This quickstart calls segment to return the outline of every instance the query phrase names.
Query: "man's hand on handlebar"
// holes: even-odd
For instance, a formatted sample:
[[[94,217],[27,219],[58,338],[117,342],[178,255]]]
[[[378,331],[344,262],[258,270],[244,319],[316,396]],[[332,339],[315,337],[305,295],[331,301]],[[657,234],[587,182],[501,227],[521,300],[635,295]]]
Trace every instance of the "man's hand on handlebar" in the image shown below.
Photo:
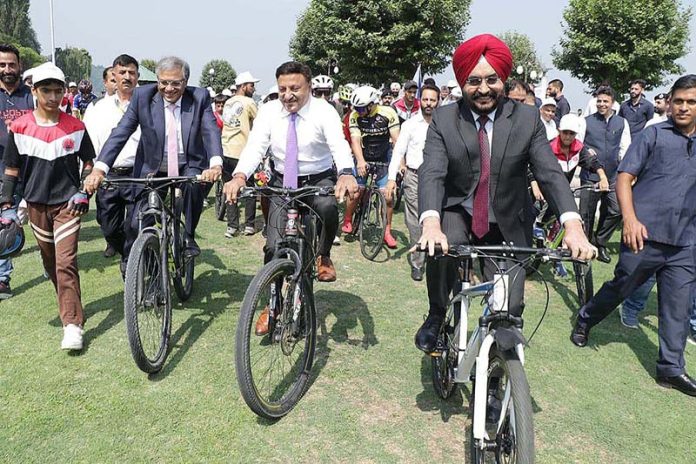
[[[447,253],[449,249],[447,238],[441,229],[439,217],[428,217],[423,220],[422,225],[422,233],[418,243],[408,251],[413,252],[418,251],[418,249],[427,250],[430,256],[434,256],[436,244],[441,246],[443,255]]]
[[[88,195],[94,194],[105,177],[105,173],[101,170],[97,168],[94,168],[91,173],[85,179],[83,185],[84,189]]]
[[[590,243],[585,235],[581,221],[577,219],[570,219],[563,224],[565,228],[565,234],[562,245],[570,250],[572,258],[588,261],[593,259],[597,254],[597,249]]]
[[[224,184],[223,189],[223,194],[225,195],[227,203],[236,203],[240,190],[246,186],[246,176],[242,174],[235,174],[235,176],[229,181]]]
[[[222,166],[218,165],[210,168],[203,171],[200,176],[200,180],[203,182],[213,183],[219,179],[222,175]]]
[[[356,178],[352,175],[345,174],[340,176],[339,175],[337,182],[335,186],[335,194],[336,198],[339,203],[343,202],[343,201],[347,193],[349,199],[357,199],[359,190]]]
[[[608,179],[605,177],[601,179],[597,185],[598,190],[602,192],[608,192],[610,189],[609,183]]]

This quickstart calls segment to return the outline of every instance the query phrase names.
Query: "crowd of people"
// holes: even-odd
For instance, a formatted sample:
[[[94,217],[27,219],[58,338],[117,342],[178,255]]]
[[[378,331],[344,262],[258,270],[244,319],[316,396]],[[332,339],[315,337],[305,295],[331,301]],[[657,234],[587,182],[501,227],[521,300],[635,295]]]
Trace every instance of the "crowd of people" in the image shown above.
[[[552,79],[544,90],[517,79],[509,79],[513,58],[505,42],[485,33],[463,42],[453,54],[454,79],[439,87],[432,77],[421,82],[336,86],[331,76],[313,75],[307,64],[291,61],[277,67],[276,81],[260,99],[255,97],[258,80],[248,70],[237,75],[233,86],[219,93],[189,85],[189,66],[182,58],[165,57],[156,64],[157,83],[138,86],[139,62],[128,54],[119,55],[103,73],[105,94],[97,98],[88,79],[72,82],[51,62],[21,73],[19,50],[0,44],[0,130],[2,231],[9,238],[12,225],[27,220],[39,246],[46,272],[56,289],[63,328],[62,349],[81,350],[84,320],[77,257],[80,223],[95,193],[96,216],[107,243],[105,257],[119,255],[122,274],[140,226],[137,213],[147,206],[147,198],[137,189],[98,189],[104,178],[197,175],[210,184],[222,177],[226,202],[224,238],[257,234],[256,200],[244,199],[244,218],[237,201],[241,188],[261,182],[280,187],[335,186],[336,197],[315,197],[310,200],[322,223],[316,264],[318,281],[331,282],[338,278],[330,253],[340,234],[353,232],[352,216],[372,165],[376,165],[376,184],[388,199],[384,246],[397,248],[392,232],[397,182],[403,182],[405,220],[411,246],[418,244],[421,250],[408,254],[412,280],[427,280],[429,315],[414,337],[418,349],[433,352],[455,276],[454,260],[432,258],[434,248],[463,244],[531,243],[533,200],[546,201],[566,231],[564,243],[575,257],[611,263],[609,244],[615,230],[622,228],[622,243],[615,275],[580,312],[570,338],[576,346],[586,346],[591,329],[623,301],[620,320],[628,328],[639,327],[637,315],[657,281],[660,349],[656,381],[696,397],[696,382],[685,373],[683,353],[686,340],[696,344],[696,306],[690,290],[696,274],[693,251],[696,239],[696,177],[693,141],[696,136],[696,75],[679,78],[669,92],[658,93],[652,103],[645,97],[646,82],[638,77],[627,86],[629,98],[619,104],[617,90],[600,84],[583,111],[572,112],[561,79]],[[201,253],[195,233],[211,185],[189,184],[183,187],[186,224],[186,256],[193,259]],[[261,201],[266,241],[263,262],[270,260],[284,226],[283,203]],[[521,316],[524,308],[524,272],[510,277],[510,313]],[[11,246],[0,252],[0,298],[11,297]],[[582,190],[578,208],[569,186],[572,181],[597,188]],[[268,313],[257,320],[256,335],[268,332]],[[346,199],[346,215],[339,225],[338,203]],[[494,270],[483,266],[484,278]]]

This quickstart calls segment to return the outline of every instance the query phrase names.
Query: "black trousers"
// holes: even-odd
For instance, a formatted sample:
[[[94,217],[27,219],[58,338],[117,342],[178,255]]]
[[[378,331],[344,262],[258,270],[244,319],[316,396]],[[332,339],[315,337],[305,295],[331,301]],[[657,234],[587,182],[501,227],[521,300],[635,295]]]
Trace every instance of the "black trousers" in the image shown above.
[[[636,254],[622,243],[620,256],[611,281],[606,282],[590,301],[579,310],[578,323],[591,327],[599,323],[608,315],[625,299],[653,275],[657,274],[658,298],[658,327],[659,351],[656,371],[658,376],[672,376],[681,375],[684,371],[685,365],[683,353],[689,329],[689,318],[692,301],[691,296],[692,287],[696,280],[696,270],[694,262],[694,247],[680,247],[646,241],[643,250]]]
[[[126,186],[112,189],[102,189],[97,192],[96,199],[96,218],[107,242],[111,246],[122,256],[124,255],[124,250],[126,238],[126,231],[129,226],[128,223],[133,206],[132,195],[132,189]],[[128,170],[119,171],[112,169],[109,173],[108,179],[128,178],[132,176],[132,169]]]
[[[302,201],[317,213],[318,255],[329,257],[334,238],[338,229],[338,208],[335,196],[314,196],[304,197]],[[264,249],[264,263],[271,261],[276,245],[284,235],[284,231],[287,220],[287,209],[283,207],[285,202],[282,198],[272,196],[270,200],[267,229],[267,240]],[[298,187],[313,185],[323,187],[333,187],[337,181],[334,173],[327,173],[325,177],[318,175],[319,180],[313,181],[299,181]],[[274,173],[269,185],[276,187],[282,187],[282,177]]]
[[[189,238],[193,238],[203,209],[203,205],[205,184],[193,184],[187,183],[181,185],[184,205],[185,225],[185,229]],[[124,249],[124,260],[128,260],[128,255],[134,242],[137,237],[139,230],[138,212],[147,209],[148,197],[149,191],[144,189],[136,195],[135,204],[130,215],[130,226],[126,231],[126,239]],[[152,226],[155,221],[152,215],[143,217],[142,228]],[[164,199],[168,192],[168,189],[162,189],[159,196]],[[187,172],[182,168],[179,172],[184,172],[188,175],[201,174],[193,172]],[[161,176],[166,177],[166,173]]]
[[[256,216],[256,197],[249,197],[244,200],[245,216],[244,227],[254,227],[254,224]],[[240,223],[239,225],[240,208],[237,203],[227,203],[226,206],[227,226],[239,229]],[[237,159],[227,157],[223,157],[223,181],[227,182],[232,179],[232,174],[238,163]],[[253,185],[253,180],[249,179],[246,185]]]
[[[622,219],[617,197],[615,191],[607,192],[595,192],[588,190],[582,190],[580,197],[580,212],[584,225],[587,237],[600,247],[606,247],[612,235],[616,229],[621,223]],[[600,214],[598,219],[596,232],[594,232],[595,218],[596,207],[600,201]],[[584,185],[593,183],[582,183]],[[612,183],[612,188],[616,187]]]
[[[428,292],[430,314],[444,316],[453,289],[458,280],[457,271],[457,260],[448,257],[436,258],[428,256],[426,260],[426,277]],[[489,231],[481,240],[470,233],[472,216],[462,207],[456,208],[442,211],[441,222],[442,231],[446,235],[450,246],[469,244],[476,245],[499,245],[505,240],[497,225],[491,222]],[[509,277],[508,308],[510,314],[518,316],[522,314],[523,309],[525,270],[518,268],[511,272]],[[491,280],[496,270],[496,264],[489,259],[481,259],[482,273],[485,280]],[[510,267],[514,266],[510,262]]]

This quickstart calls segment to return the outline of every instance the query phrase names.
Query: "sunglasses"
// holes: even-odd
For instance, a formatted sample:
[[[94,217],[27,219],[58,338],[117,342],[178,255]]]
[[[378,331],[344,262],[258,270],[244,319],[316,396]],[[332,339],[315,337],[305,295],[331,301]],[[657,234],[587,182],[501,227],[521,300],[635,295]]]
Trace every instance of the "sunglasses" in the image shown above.
[[[329,90],[315,90],[314,93],[315,96],[318,97],[330,96],[331,95],[331,91]]]
[[[360,114],[365,113],[367,113],[371,107],[369,104],[368,106],[357,107],[359,106],[354,107],[355,111]]]

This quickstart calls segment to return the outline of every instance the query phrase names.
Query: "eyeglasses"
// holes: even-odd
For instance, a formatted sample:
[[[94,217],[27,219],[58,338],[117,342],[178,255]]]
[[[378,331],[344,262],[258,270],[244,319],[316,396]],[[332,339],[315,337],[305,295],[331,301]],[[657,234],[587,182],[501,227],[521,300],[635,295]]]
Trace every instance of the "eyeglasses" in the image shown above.
[[[471,86],[478,87],[485,81],[488,86],[494,85],[501,79],[496,75],[492,75],[484,78],[473,76],[475,77],[470,77],[466,79],[466,84]]]
[[[331,95],[331,91],[329,90],[316,90],[315,89],[314,94],[316,97],[329,96]]]
[[[184,80],[158,80],[158,85],[163,88],[170,86],[175,89],[179,89],[180,88],[184,85],[186,81]]]

